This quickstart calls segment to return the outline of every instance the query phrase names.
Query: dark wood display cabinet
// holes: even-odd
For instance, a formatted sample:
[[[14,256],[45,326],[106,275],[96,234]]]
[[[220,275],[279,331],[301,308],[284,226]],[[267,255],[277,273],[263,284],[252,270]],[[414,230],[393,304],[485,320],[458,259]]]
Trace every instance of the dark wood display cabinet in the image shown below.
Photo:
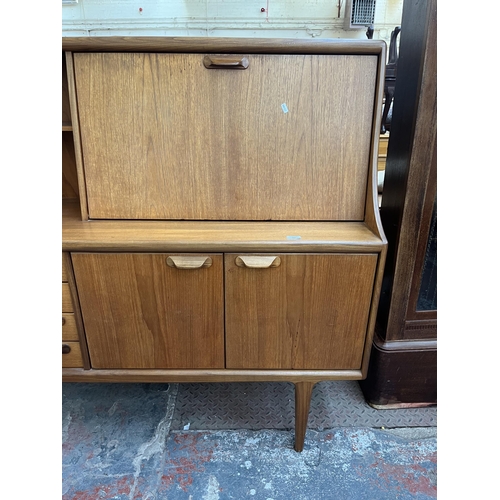
[[[381,216],[389,244],[368,378],[360,383],[366,400],[377,408],[412,407],[437,403],[437,149],[436,0],[422,1],[404,0],[398,71],[381,209]]]
[[[315,383],[324,380],[359,380],[366,377],[387,245],[379,215],[377,195],[377,167],[386,47],[381,41],[200,39],[196,38],[64,38],[63,118],[63,251],[67,304],[62,311],[73,315],[73,337],[63,341],[63,382],[190,382],[287,381],[296,384],[295,450],[303,449],[311,392]]]

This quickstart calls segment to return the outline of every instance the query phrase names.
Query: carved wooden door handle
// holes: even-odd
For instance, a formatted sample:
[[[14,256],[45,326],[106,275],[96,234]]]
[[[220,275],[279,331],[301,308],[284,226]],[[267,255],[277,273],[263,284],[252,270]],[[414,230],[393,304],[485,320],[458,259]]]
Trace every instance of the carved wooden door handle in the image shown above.
[[[242,70],[247,69],[249,65],[249,61],[247,57],[222,56],[206,55],[203,60],[204,66],[208,69],[237,69]]]
[[[239,256],[235,258],[235,263],[238,267],[257,268],[267,268],[276,267],[280,266],[281,262],[280,257],[276,256]]]
[[[168,266],[178,269],[196,269],[210,267],[212,264],[212,259],[207,256],[169,256],[166,261]]]

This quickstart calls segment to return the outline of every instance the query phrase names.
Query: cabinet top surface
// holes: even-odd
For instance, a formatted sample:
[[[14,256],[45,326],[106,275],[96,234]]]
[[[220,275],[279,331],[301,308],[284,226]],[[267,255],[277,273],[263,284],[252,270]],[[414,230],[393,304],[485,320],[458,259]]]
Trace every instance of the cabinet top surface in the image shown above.
[[[285,222],[267,221],[263,222],[215,221],[81,221],[78,202],[64,201],[63,206],[62,242],[64,251],[125,251],[230,252],[336,252],[340,251],[353,252],[378,252],[385,246],[386,242],[377,236],[362,222]]]
[[[346,54],[385,54],[387,44],[382,40],[323,39],[255,38],[188,37],[121,37],[110,36],[106,37],[62,37],[62,49],[66,51],[114,51],[141,52],[145,51],[166,52],[231,52],[235,53],[252,52],[256,53],[309,54],[334,54],[339,53]]]

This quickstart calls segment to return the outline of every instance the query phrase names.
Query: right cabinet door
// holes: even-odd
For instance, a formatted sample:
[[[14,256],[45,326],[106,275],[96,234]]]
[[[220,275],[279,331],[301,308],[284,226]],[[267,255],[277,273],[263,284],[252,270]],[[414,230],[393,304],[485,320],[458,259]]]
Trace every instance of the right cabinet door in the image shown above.
[[[360,369],[361,365],[378,256],[377,254],[279,254],[271,255],[225,254],[226,352],[226,368],[238,369]]]

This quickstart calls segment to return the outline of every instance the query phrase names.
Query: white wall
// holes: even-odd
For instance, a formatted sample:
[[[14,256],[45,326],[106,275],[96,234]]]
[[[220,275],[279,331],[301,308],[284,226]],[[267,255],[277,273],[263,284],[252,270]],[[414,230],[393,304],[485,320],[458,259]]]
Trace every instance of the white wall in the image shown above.
[[[354,38],[366,39],[366,29],[344,31],[344,14],[345,0],[76,0],[63,0],[62,13],[62,36],[194,36],[227,37]],[[376,9],[374,38],[389,41],[391,32],[401,21],[403,0],[376,0]]]

